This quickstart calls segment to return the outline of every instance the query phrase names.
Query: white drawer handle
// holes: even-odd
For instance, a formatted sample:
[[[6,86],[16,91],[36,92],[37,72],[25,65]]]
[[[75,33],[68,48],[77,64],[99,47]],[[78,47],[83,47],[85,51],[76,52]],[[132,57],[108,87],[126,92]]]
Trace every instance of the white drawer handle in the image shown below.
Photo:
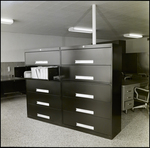
[[[48,119],[50,119],[50,116],[45,115],[41,114],[38,114],[37,112],[37,116],[40,117]]]
[[[76,97],[80,97],[85,98],[94,99],[94,95],[90,95],[77,93],[75,95]]]
[[[76,123],[76,126],[86,128],[92,130],[94,130],[94,127],[92,126],[87,125],[79,123]]]
[[[37,100],[37,104],[47,106],[49,106],[49,103],[38,101]]]
[[[76,107],[76,112],[78,112],[90,114],[94,114],[94,111],[88,110],[77,108]]]
[[[126,98],[130,98],[132,97],[128,97]]]
[[[131,90],[130,90],[126,92],[131,92]]]
[[[75,76],[75,79],[79,79],[90,80],[94,80],[94,77],[92,76]]]
[[[35,64],[48,64],[48,61],[35,61]]]
[[[40,92],[49,93],[49,90],[41,89],[36,89],[36,92]]]
[[[92,60],[75,60],[75,64],[91,64],[95,62]]]

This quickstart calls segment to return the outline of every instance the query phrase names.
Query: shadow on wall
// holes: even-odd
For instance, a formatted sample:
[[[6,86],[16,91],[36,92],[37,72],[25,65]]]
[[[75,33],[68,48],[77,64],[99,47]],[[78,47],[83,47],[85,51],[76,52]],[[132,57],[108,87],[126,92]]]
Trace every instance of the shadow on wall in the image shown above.
[[[1,75],[15,76],[14,75],[14,67],[25,66],[25,62],[1,62]]]

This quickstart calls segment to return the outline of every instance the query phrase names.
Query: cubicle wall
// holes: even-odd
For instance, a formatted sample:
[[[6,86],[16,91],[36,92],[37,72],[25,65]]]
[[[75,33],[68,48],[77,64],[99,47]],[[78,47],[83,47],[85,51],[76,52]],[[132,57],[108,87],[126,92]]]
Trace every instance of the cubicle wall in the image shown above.
[[[10,76],[14,75],[14,67],[21,66],[25,66],[25,62],[1,62],[1,75],[3,75],[8,76],[6,75]]]
[[[145,74],[149,75],[149,38],[145,38],[147,37],[140,39],[132,39],[126,40],[126,53],[136,53],[137,55],[137,73],[147,73]]]
[[[138,53],[137,56],[137,72],[140,73],[147,73],[145,74],[149,75],[149,52],[144,52],[142,53]]]

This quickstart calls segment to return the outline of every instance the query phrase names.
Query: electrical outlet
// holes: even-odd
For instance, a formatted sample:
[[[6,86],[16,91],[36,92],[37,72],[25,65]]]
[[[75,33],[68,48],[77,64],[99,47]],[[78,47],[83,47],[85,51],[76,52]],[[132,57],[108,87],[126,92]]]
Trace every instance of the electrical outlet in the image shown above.
[[[10,66],[7,67],[8,72],[12,71],[11,70]]]

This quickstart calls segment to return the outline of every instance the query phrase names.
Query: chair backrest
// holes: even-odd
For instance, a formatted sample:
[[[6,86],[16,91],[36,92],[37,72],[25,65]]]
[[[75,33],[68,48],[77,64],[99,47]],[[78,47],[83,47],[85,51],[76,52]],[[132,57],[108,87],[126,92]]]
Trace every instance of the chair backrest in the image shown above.
[[[144,88],[136,87],[134,89],[135,95],[135,99],[136,99],[143,102],[148,103],[149,101],[149,90]]]

